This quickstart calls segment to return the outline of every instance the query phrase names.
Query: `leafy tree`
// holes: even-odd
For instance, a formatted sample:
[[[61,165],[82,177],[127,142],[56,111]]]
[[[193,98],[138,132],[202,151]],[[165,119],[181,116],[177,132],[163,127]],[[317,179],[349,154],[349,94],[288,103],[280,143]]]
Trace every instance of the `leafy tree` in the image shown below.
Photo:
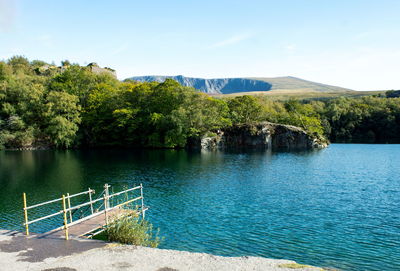
[[[49,136],[52,143],[59,147],[69,148],[73,143],[81,121],[80,114],[80,107],[78,104],[78,98],[75,96],[64,92],[50,91],[46,99],[47,103],[45,105],[46,110],[45,113],[45,118],[47,125],[45,131]]]
[[[310,133],[318,135],[323,135],[323,128],[319,116],[314,109],[311,104],[301,104],[299,101],[291,99],[292,100],[286,101],[284,105],[288,113],[289,113],[286,120],[284,120],[285,123],[301,127]]]
[[[61,61],[61,66],[66,67],[71,66],[71,64],[69,60],[63,60],[65,61]]]
[[[11,68],[12,69],[14,74],[30,74],[32,70],[28,59],[26,57],[22,56],[14,56],[10,58],[7,63]]]
[[[4,62],[2,61],[0,61],[0,82],[4,80],[5,80],[11,76],[12,72],[12,71],[11,67]]]
[[[388,91],[386,96],[355,98],[340,98],[321,101],[300,101],[296,100],[274,101],[265,96],[240,96],[233,98],[215,99],[192,88],[185,87],[170,79],[162,83],[142,83],[129,80],[121,82],[107,73],[99,74],[92,73],[90,69],[64,61],[62,69],[39,60],[29,61],[25,57],[15,56],[6,61],[0,61],[0,145],[9,148],[26,148],[43,144],[64,148],[77,147],[81,145],[94,146],[136,146],[177,148],[184,147],[189,139],[201,137],[209,132],[235,124],[268,121],[298,126],[317,136],[325,136],[334,142],[400,142],[400,99],[395,91]]]
[[[50,65],[44,61],[38,60],[34,60],[30,62],[31,67],[34,68],[43,67],[41,66]]]
[[[253,96],[243,95],[244,96],[239,96],[232,99],[228,101],[228,105],[230,112],[231,118],[233,123],[248,123],[261,120],[260,118],[262,112],[262,108],[258,101]]]

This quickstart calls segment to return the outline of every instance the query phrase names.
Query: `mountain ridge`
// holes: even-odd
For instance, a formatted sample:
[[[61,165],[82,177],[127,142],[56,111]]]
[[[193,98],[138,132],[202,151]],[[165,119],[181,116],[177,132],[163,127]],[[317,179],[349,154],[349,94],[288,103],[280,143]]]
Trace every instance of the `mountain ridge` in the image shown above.
[[[320,92],[340,92],[351,91],[353,90],[340,87],[314,82],[291,76],[277,77],[246,77],[224,78],[214,78],[210,79],[191,77],[186,77],[182,75],[172,76],[149,75],[147,76],[135,76],[126,79],[129,79],[141,82],[163,82],[168,78],[175,80],[184,86],[192,87],[198,90],[212,95],[223,94],[230,94],[244,92],[268,92],[272,91],[276,92],[282,90]]]

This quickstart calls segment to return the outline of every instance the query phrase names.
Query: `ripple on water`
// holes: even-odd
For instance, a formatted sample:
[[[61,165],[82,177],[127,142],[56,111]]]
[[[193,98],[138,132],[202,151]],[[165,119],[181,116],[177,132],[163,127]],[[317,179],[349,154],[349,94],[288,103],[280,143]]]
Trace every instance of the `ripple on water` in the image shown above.
[[[400,149],[400,145],[355,145],[333,144],[328,149],[310,153],[272,153],[256,151],[242,152],[195,152],[163,150],[145,151],[133,151],[113,150],[49,152],[0,152],[0,228],[11,228],[22,229],[21,192],[28,192],[28,199],[31,203],[56,197],[66,192],[79,192],[90,187],[100,191],[104,183],[110,183],[117,190],[123,186],[144,183],[146,204],[150,206],[148,217],[166,238],[162,247],[167,248],[203,252],[227,256],[249,255],[291,259],[303,263],[349,270],[400,270]],[[55,217],[47,223],[31,228],[41,233],[61,223]],[[30,212],[32,217],[40,213]]]

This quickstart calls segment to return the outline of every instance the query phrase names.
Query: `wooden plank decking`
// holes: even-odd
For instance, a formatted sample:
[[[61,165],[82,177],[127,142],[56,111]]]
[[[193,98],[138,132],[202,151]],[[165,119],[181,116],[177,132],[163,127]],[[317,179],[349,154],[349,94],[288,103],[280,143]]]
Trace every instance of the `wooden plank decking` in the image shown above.
[[[74,237],[79,237],[97,230],[105,226],[106,224],[106,217],[104,211],[102,212],[96,213],[85,219],[81,219],[75,224],[69,225],[68,228],[69,236]],[[135,211],[124,209],[119,208],[115,208],[108,211],[107,212],[108,221],[111,222],[115,219],[125,216],[133,214]],[[65,234],[65,231],[63,227],[61,227],[43,234],[39,237],[52,238],[64,238]]]

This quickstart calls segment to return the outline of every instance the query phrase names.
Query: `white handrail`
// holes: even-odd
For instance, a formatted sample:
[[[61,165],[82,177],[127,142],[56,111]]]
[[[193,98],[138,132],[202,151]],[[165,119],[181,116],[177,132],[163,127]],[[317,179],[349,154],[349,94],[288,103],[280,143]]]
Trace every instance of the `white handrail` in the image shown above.
[[[104,197],[105,199],[109,199],[115,196],[117,196],[126,192],[128,192],[134,190],[142,188],[139,186],[137,187],[136,187],[129,189],[116,193],[113,194],[108,196],[104,196],[103,198],[99,198],[95,200],[90,201],[82,204],[71,207],[66,209],[66,212],[72,211],[73,210],[78,209],[82,207],[87,206],[91,204],[95,203],[99,201],[104,201]],[[134,200],[142,199],[139,197]],[[111,208],[106,208],[109,209],[113,209]]]
[[[103,198],[99,198],[95,200],[94,200],[78,205],[71,207],[72,208],[67,208],[66,211],[67,212],[77,209],[78,209],[85,206],[95,203],[99,201],[103,200]]]
[[[121,194],[131,191],[136,190],[141,188],[141,186],[137,186],[137,187],[132,188],[116,193],[109,195],[108,198],[109,198],[120,195]]]
[[[52,217],[63,213],[63,211],[58,211],[58,212],[42,217],[39,218],[31,221],[29,221],[26,223],[23,224],[25,225],[29,225],[36,222]]]
[[[26,216],[26,222],[25,222],[22,224],[26,226],[39,221],[53,217],[59,215],[63,213],[63,210],[57,212],[29,221]],[[57,198],[59,199],[56,199],[44,202],[30,206],[24,207],[23,209],[25,212],[30,209],[31,209],[45,205],[56,202],[61,201],[62,201],[62,198]],[[90,190],[86,191],[67,196],[64,198],[69,199],[78,196],[82,195],[87,194],[95,193],[95,190],[91,189],[88,189]],[[92,201],[88,203],[90,204],[97,201]],[[74,209],[68,208],[72,210]]]
[[[142,197],[140,196],[138,197],[137,197],[133,199],[127,201],[117,205],[111,208],[107,208],[107,210],[111,210],[122,206],[135,201],[142,199]]]
[[[26,204],[25,192],[23,196],[24,201],[25,223],[22,224],[26,226],[27,235],[29,235],[28,225],[32,224],[36,222],[56,216],[61,214],[65,214],[72,211],[72,210],[76,210],[89,205],[93,208],[93,204],[100,201],[103,201],[98,210],[101,209],[102,205],[105,204],[102,211],[93,212],[92,208],[92,214],[86,217],[82,218],[70,223],[64,220],[64,227],[67,233],[68,226],[73,225],[105,212],[107,222],[107,211],[118,208],[128,204],[135,201],[142,200],[141,207],[141,211],[144,218],[144,211],[148,209],[144,207],[143,198],[143,188],[142,183],[141,185],[116,193],[109,195],[108,193],[92,201],[91,194],[96,191],[90,188],[86,191],[67,196],[63,195],[63,197],[45,202],[37,204],[27,207]],[[63,206],[63,210],[29,221],[27,215],[27,210],[55,202],[63,201],[65,205],[65,199],[69,199],[77,196],[83,195],[85,194],[89,194],[89,200],[88,202],[71,207],[70,204],[67,209],[66,206]],[[126,201],[122,203],[110,208],[106,202],[111,198],[140,188],[141,195],[140,196]],[[108,187],[106,184],[104,191],[100,195],[104,194]],[[66,239],[68,235],[66,232]],[[66,220],[66,217],[63,219]],[[72,221],[71,216],[70,219]]]
[[[63,198],[60,198],[56,199],[45,202],[34,205],[24,208],[24,210],[26,210],[34,208],[48,204],[53,203],[59,201],[63,200],[61,199]]]
[[[75,197],[77,196],[86,194],[91,193],[95,193],[95,190],[91,189],[87,190],[89,191],[84,191],[79,193],[67,196],[65,196],[66,199]]]
[[[48,204],[63,200],[61,199],[63,198],[58,198],[56,199],[44,202],[30,206],[29,206],[23,209],[26,210],[27,210],[38,207]],[[71,195],[65,197],[66,199],[68,198],[72,198],[81,195],[91,193],[96,191],[91,189],[87,191],[86,191]]]

